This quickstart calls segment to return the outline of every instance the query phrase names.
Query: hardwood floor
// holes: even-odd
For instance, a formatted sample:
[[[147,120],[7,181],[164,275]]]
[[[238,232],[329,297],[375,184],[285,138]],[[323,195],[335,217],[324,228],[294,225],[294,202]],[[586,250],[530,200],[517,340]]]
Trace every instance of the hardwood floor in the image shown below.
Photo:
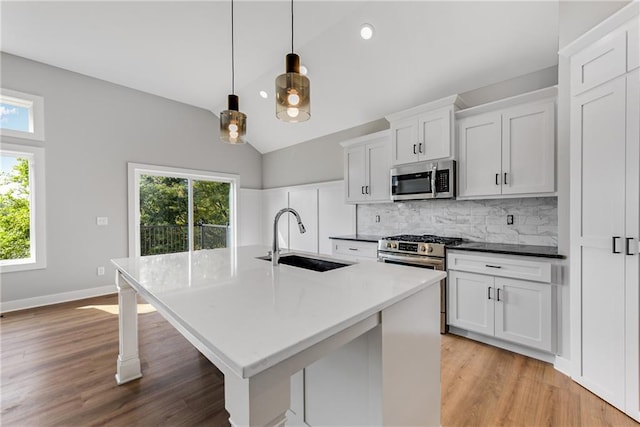
[[[7,314],[1,320],[0,423],[4,426],[75,426],[122,425],[155,426],[160,425],[181,426],[194,425],[229,426],[224,408],[224,383],[222,374],[157,313],[152,311],[139,315],[140,354],[144,376],[140,380],[121,386],[116,385],[114,377],[118,346],[117,296],[97,298]],[[565,377],[548,364],[451,335],[445,335],[442,341],[442,425],[451,426],[639,426],[633,420]],[[140,311],[147,311],[148,306],[140,303]]]

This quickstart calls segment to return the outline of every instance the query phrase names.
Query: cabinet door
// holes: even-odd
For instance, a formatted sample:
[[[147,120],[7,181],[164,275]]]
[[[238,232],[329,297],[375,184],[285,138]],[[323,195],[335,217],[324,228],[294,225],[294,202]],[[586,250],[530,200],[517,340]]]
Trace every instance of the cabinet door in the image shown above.
[[[639,24],[637,19],[632,23],[630,28],[627,32],[627,71],[630,71],[640,66],[640,31]]]
[[[507,340],[553,353],[554,343],[552,332],[552,286],[548,284],[540,284],[533,282],[497,277],[495,281],[496,294],[495,305],[495,336]]]
[[[452,111],[449,107],[427,113],[418,117],[418,125],[419,131],[418,138],[419,144],[418,143],[419,160],[432,160],[445,158],[451,156],[451,120]]]
[[[318,198],[318,229],[319,253],[329,255],[332,253],[332,243],[330,239],[331,236],[347,235],[356,233],[356,209],[355,205],[345,203],[342,183],[333,183],[328,185],[323,185],[319,187]]]
[[[418,122],[415,116],[411,118],[397,121],[391,124],[391,130],[392,136],[391,140],[392,148],[392,161],[393,165],[413,162],[418,161]]]
[[[273,236],[273,223],[276,213],[282,209],[288,207],[288,193],[286,189],[276,189],[272,190],[265,190],[263,193],[263,227],[262,225],[263,244],[271,247]],[[289,240],[288,226],[289,214],[280,218],[278,232],[279,245],[280,249],[284,249],[288,248]]]
[[[500,113],[488,113],[476,116],[464,118],[459,121],[459,183],[458,192],[459,196],[476,196],[495,195],[501,193],[501,117]]]
[[[572,378],[615,406],[623,409],[625,386],[625,286],[624,268],[625,176],[625,149],[626,77],[621,77],[572,98],[571,125],[571,244],[572,362]]]
[[[456,271],[449,271],[448,284],[448,324],[454,326],[492,336],[494,335],[494,302],[495,294],[494,277]]]
[[[301,234],[296,220],[294,216],[288,213],[284,215],[290,216],[289,221],[289,249],[294,250],[318,253],[318,189],[314,187],[302,188],[289,191],[289,207],[296,210],[299,214],[307,232]]]
[[[369,201],[390,201],[390,175],[389,146],[388,141],[385,139],[378,142],[371,142],[366,145],[367,169],[367,176],[365,192]]]
[[[364,144],[359,146],[352,147],[345,149],[345,182],[346,202],[358,202],[365,199],[366,157],[366,152]]]
[[[625,73],[626,69],[627,56],[626,49],[626,31],[619,31],[601,39],[597,42],[575,55],[571,59],[571,90],[574,95],[595,87],[598,85]]]
[[[517,194],[555,192],[555,110],[553,101],[548,103],[524,105],[504,111],[502,115],[502,194]]]

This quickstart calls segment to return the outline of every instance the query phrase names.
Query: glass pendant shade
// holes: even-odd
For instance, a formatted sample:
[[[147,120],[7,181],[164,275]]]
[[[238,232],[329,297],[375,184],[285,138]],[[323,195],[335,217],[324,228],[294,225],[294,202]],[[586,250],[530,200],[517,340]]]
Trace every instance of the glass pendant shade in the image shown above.
[[[276,79],[276,117],[283,121],[293,123],[305,121],[310,118],[310,80],[304,75],[300,74],[300,63],[298,54],[291,53],[286,56],[286,73],[279,75]]]
[[[231,144],[240,144],[245,143],[244,137],[246,133],[246,115],[238,110],[239,101],[237,95],[228,95],[228,109],[221,112],[220,115],[220,138],[223,142]]]

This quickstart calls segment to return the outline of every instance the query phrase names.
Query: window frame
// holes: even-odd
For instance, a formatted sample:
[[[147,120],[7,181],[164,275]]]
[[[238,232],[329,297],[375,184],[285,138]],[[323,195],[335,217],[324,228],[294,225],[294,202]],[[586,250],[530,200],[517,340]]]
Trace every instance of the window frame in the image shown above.
[[[139,187],[141,175],[147,175],[171,177],[194,180],[202,180],[230,183],[229,216],[231,241],[228,247],[236,246],[237,242],[237,205],[240,175],[209,171],[135,163],[128,163],[128,252],[130,257],[140,257],[140,196]],[[193,199],[190,184],[189,199],[188,226],[190,253],[193,249]]]
[[[44,141],[44,97],[20,92],[4,88],[0,88],[0,102],[7,103],[22,107],[27,107],[29,110],[29,122],[30,130],[27,132],[11,129],[5,129],[0,126],[0,136],[4,136],[40,141]]]
[[[30,251],[31,255],[29,258],[10,260],[0,260],[0,273],[43,269],[47,267],[46,234],[46,215],[45,160],[45,148],[9,143],[0,138],[0,153],[7,153],[30,158],[29,167],[30,222]]]

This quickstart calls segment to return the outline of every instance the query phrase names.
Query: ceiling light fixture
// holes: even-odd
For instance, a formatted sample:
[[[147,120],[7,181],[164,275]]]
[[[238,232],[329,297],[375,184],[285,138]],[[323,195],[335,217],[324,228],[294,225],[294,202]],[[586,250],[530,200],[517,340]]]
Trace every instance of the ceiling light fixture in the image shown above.
[[[231,0],[231,53],[232,75],[232,94],[228,95],[228,109],[220,112],[220,138],[223,142],[231,144],[241,144],[245,142],[243,137],[246,133],[246,115],[239,111],[239,99],[235,92],[235,79],[234,56],[234,15],[233,0]]]
[[[281,120],[286,122],[293,123],[305,121],[310,118],[310,81],[306,76],[300,73],[300,59],[298,55],[294,53],[294,29],[293,0],[291,0],[291,53],[287,54],[286,59],[286,73],[279,75],[276,79],[276,117]]]
[[[367,40],[371,39],[373,37],[374,31],[374,27],[370,24],[366,23],[361,26],[360,31],[360,35],[362,39]]]

